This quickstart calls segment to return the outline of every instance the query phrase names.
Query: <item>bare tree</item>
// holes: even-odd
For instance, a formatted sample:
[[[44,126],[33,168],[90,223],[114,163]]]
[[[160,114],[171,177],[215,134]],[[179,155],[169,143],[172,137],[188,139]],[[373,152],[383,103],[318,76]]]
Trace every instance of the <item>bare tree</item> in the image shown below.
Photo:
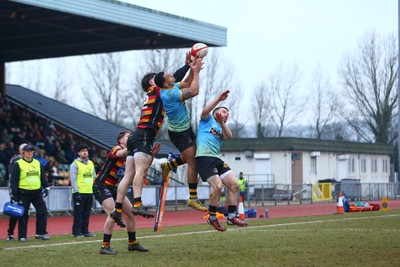
[[[54,99],[61,102],[66,103],[68,103],[68,97],[67,92],[70,90],[66,90],[70,87],[70,85],[67,81],[66,74],[65,76],[66,70],[65,72],[66,66],[66,61],[63,59],[54,59],[53,63],[55,70],[55,86]]]
[[[339,103],[336,95],[332,89],[328,78],[325,78],[322,72],[321,67],[316,67],[318,68],[314,71],[313,82],[311,86],[311,91],[308,99],[310,103],[309,107],[311,107],[312,117],[313,138],[320,139],[326,132],[328,124],[333,122],[336,112],[339,107]]]
[[[397,73],[398,69],[397,62],[397,45],[396,38],[393,34],[381,39],[374,31],[366,34],[360,41],[357,51],[352,55],[348,55],[344,60],[340,68],[340,73],[345,92],[348,97],[349,105],[347,111],[343,115],[346,120],[363,140],[370,142],[383,143],[392,143],[395,139],[397,135],[392,124],[397,111],[397,100],[398,96],[397,87]]]
[[[16,77],[14,77],[18,84],[32,90],[40,93],[46,95],[47,91],[43,88],[42,76],[44,72],[42,70],[42,64],[37,64],[40,62],[36,60],[34,61],[27,61],[19,62],[13,66],[19,71],[15,72]]]
[[[81,88],[85,99],[91,109],[91,113],[110,122],[118,124],[122,124],[122,120],[127,116],[123,103],[127,95],[127,91],[123,86],[123,81],[121,71],[123,53],[111,53],[109,54],[101,54],[86,56],[83,58],[90,80],[86,81],[86,84]]]
[[[270,77],[265,89],[265,94],[268,95],[268,101],[270,109],[269,119],[273,127],[276,132],[276,136],[280,137],[284,135],[285,128],[296,119],[297,119],[302,112],[303,103],[299,102],[296,93],[300,79],[300,74],[297,66],[294,66],[292,70],[287,70],[281,65]]]
[[[226,104],[230,111],[229,114],[229,126],[231,130],[234,137],[237,138],[243,137],[246,125],[242,123],[242,118],[244,113],[245,114],[248,109],[243,109],[241,104],[243,103],[243,92],[241,88],[236,86],[232,87],[228,87],[230,91],[230,94]]]
[[[254,114],[254,120],[256,131],[256,137],[259,138],[264,138],[268,136],[268,125],[270,121],[268,120],[270,119],[269,114],[271,109],[269,96],[267,93],[263,93],[258,95],[255,100],[256,101],[255,105]],[[265,83],[261,83],[256,90],[256,91],[261,92],[266,92],[267,88]]]

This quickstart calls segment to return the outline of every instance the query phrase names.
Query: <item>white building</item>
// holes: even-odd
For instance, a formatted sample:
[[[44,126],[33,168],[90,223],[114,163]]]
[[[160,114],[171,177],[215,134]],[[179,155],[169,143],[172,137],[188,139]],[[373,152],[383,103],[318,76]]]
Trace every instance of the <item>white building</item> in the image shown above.
[[[366,143],[298,138],[248,138],[244,139],[235,139],[224,141],[222,149],[222,157],[237,175],[242,171],[248,178],[250,184],[308,184],[318,182],[319,180],[332,179],[339,181],[343,179],[358,179],[362,183],[383,183],[394,182],[390,159],[395,149],[391,145]]]

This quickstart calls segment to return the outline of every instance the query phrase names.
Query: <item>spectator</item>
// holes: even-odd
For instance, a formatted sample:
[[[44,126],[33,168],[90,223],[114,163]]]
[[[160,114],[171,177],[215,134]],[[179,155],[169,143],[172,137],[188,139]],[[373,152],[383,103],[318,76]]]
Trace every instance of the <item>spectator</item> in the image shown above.
[[[9,156],[7,152],[6,151],[6,145],[5,143],[0,141],[0,163],[5,164],[5,165],[8,164],[9,160]]]
[[[53,156],[54,158],[55,154],[55,148],[53,144],[53,142],[50,136],[47,136],[45,140],[44,141],[45,149],[48,155]]]
[[[61,163],[69,163],[67,159],[65,157],[65,151],[63,151],[60,143],[57,139],[54,143],[55,150],[55,154],[54,155],[57,161]]]
[[[9,162],[11,158],[18,154],[18,152],[15,147],[15,144],[13,142],[9,142],[5,150],[5,152],[7,155],[7,162]]]
[[[49,163],[48,161],[47,168],[46,166],[48,176],[47,179],[49,184],[53,185],[57,185],[60,183],[58,182],[60,179],[64,179],[64,177],[60,175],[59,170],[59,163],[55,161],[50,161]]]
[[[103,165],[103,161],[99,158],[97,154],[93,154],[91,157],[91,159],[94,165],[95,169],[95,173],[97,174],[100,170],[102,165]]]
[[[5,143],[6,144],[10,143],[10,141],[11,143],[14,136],[12,134],[8,132],[8,129],[4,128],[3,128],[1,136],[1,140],[0,141]]]
[[[38,160],[43,167],[47,166],[48,162],[48,161],[45,154],[42,150],[39,150],[38,154],[40,155],[36,156],[35,154],[34,158]]]
[[[77,156],[76,152],[75,151],[74,144],[72,143],[71,142],[65,152],[65,157],[68,163],[71,163]]]

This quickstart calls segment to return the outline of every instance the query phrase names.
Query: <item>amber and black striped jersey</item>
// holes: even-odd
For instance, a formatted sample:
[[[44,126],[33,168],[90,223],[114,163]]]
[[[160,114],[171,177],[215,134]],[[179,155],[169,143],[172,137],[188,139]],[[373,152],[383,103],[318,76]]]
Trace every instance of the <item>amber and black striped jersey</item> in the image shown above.
[[[117,186],[121,179],[123,178],[125,170],[125,158],[117,157],[116,155],[117,151],[121,150],[124,148],[122,146],[118,145],[113,148],[109,153],[106,160],[102,166],[100,171],[99,172],[96,177],[96,182],[101,182],[106,185],[109,186]]]
[[[157,133],[163,122],[165,112],[160,96],[160,88],[156,86],[149,86],[147,93],[146,98],[141,110],[141,114],[139,122],[136,128],[143,129],[154,129],[156,137]]]

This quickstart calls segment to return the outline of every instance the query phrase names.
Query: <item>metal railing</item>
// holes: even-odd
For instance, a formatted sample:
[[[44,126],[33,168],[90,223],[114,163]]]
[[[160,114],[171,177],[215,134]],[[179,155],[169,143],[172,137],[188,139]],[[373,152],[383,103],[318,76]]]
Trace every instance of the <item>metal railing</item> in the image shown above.
[[[313,203],[312,198],[312,184],[260,184],[252,185],[250,184],[244,199],[245,206],[287,205],[300,204],[308,204]],[[348,184],[344,187],[339,184],[332,184],[332,202],[337,200],[337,196],[340,190],[351,200],[365,201],[380,200],[384,197],[391,199],[396,199],[400,198],[400,183],[355,183],[353,184]],[[56,212],[62,212],[68,214],[73,210],[71,188],[67,186],[55,186],[50,189],[49,196],[45,199],[48,209],[50,215]],[[189,197],[189,191],[187,186],[183,185],[169,186],[166,199],[166,209],[175,210],[187,208],[186,202]],[[159,199],[159,195],[160,185],[144,186],[142,196],[143,204],[151,209],[155,208]],[[211,187],[207,185],[198,185],[198,198],[207,206]],[[9,189],[6,187],[0,187],[0,211],[1,213],[5,202],[9,201]],[[225,187],[219,199],[219,205],[225,205],[227,201],[227,190]],[[94,199],[93,211],[101,210],[101,206]],[[127,196],[132,200],[132,196]]]

